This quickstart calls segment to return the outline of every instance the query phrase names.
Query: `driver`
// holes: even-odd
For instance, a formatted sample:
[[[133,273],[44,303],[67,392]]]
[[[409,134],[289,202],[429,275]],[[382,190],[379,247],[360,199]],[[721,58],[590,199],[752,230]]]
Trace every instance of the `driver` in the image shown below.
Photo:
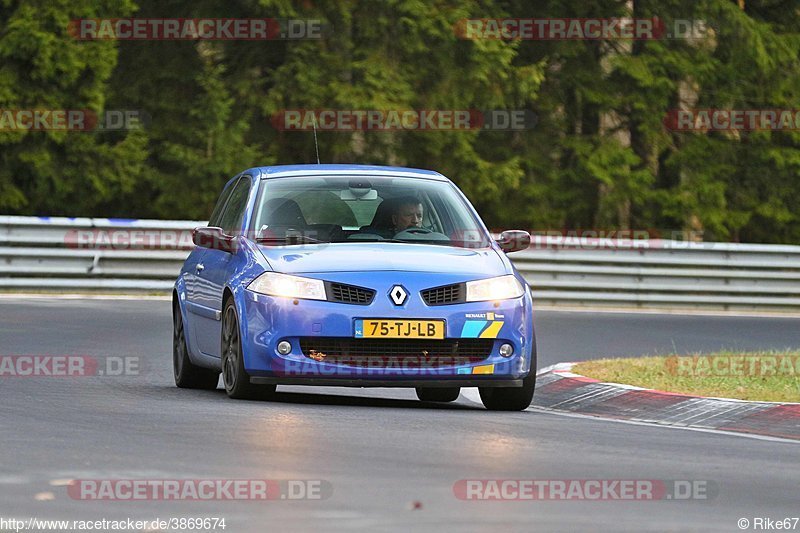
[[[422,227],[423,213],[423,206],[420,200],[412,196],[402,198],[397,201],[396,208],[392,216],[392,222],[395,233],[401,232],[409,228],[418,227]]]

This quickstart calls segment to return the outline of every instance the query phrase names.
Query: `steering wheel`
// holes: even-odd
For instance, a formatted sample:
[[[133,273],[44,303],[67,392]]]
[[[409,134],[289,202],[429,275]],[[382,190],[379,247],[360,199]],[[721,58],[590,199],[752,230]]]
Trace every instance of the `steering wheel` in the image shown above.
[[[433,231],[427,228],[421,227],[410,227],[398,233],[408,233],[416,235],[427,234],[433,233]]]

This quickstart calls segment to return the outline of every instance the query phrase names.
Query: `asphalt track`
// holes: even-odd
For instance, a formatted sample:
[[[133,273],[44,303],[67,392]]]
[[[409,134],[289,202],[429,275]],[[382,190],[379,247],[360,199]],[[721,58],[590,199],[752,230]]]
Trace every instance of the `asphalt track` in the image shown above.
[[[281,387],[275,402],[228,401],[223,391],[205,392],[176,389],[171,379],[170,307],[168,301],[20,299],[1,299],[0,304],[0,355],[71,354],[141,358],[139,376],[0,378],[0,518],[89,520],[188,517],[226,517],[226,532],[311,530],[428,531],[739,531],[738,519],[797,517],[800,513],[800,444],[558,415],[533,408],[521,413],[489,413],[464,394],[456,403],[442,406],[421,403],[407,390]],[[718,350],[800,347],[799,319],[538,311],[535,320],[539,340],[540,366],[605,356]],[[329,499],[296,501],[86,501],[70,498],[63,483],[70,479],[289,479],[326,480],[334,491]],[[460,479],[570,479],[704,480],[717,485],[720,494],[708,501],[464,501],[454,497],[453,485]]]

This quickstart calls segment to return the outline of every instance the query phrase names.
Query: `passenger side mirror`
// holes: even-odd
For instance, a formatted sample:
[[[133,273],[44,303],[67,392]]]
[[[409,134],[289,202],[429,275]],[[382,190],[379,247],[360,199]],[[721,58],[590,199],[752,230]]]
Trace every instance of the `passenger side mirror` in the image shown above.
[[[520,230],[508,230],[501,233],[498,239],[495,241],[505,253],[509,253],[524,250],[530,246],[531,238],[530,234],[526,231]]]
[[[207,248],[219,250],[229,253],[235,253],[236,247],[234,237],[225,233],[223,229],[218,227],[196,227],[192,233],[192,239],[195,245]]]

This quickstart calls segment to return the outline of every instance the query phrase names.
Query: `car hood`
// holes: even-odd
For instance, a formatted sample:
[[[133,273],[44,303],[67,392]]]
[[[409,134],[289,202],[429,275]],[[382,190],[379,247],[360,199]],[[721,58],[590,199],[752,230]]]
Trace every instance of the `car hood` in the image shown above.
[[[330,243],[332,244],[287,246],[270,246],[258,245],[259,249],[275,271],[286,273],[359,272],[376,271],[430,272],[474,275],[478,278],[503,275],[509,273],[504,262],[493,248],[470,249],[437,245],[394,243]]]

